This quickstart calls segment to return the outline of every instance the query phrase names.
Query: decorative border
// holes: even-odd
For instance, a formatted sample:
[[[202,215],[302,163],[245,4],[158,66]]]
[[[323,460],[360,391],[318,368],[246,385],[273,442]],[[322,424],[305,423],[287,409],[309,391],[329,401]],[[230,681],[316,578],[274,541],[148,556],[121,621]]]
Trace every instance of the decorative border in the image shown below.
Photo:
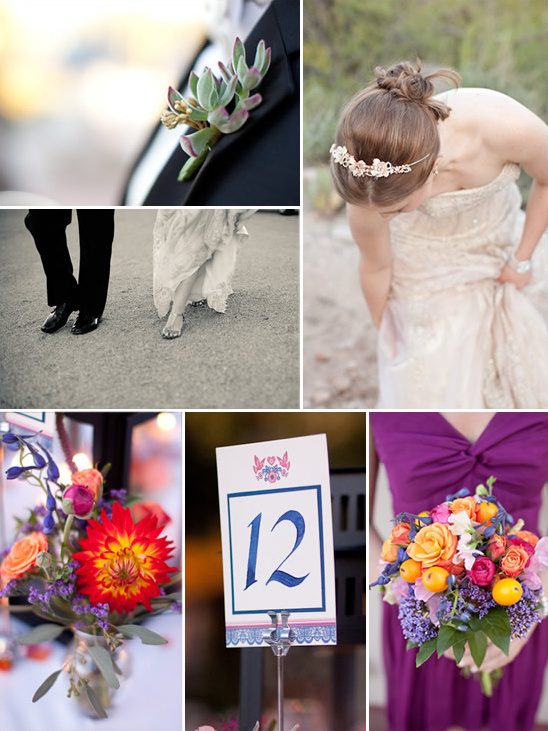
[[[310,486],[300,486],[288,488],[282,488],[227,494],[228,527],[230,554],[230,570],[232,615],[245,614],[260,614],[264,612],[282,610],[271,606],[267,607],[236,610],[235,605],[234,573],[232,540],[231,500],[244,497],[254,497],[260,494],[271,495],[280,493],[301,492],[311,490],[316,492],[317,501],[319,542],[320,542],[319,551],[321,590],[321,605],[313,607],[286,607],[285,609],[291,612],[325,612],[326,606],[325,567],[323,521],[323,511],[321,489],[321,485],[312,485]]]
[[[337,640],[336,622],[320,624],[292,625],[290,620],[289,625],[293,631],[295,636],[294,644],[305,645],[313,643],[330,644],[336,644]],[[264,644],[263,634],[266,629],[267,631],[270,625],[266,624],[262,626],[247,626],[231,627],[227,626],[226,631],[226,647],[232,646],[245,645],[251,646],[255,645],[259,646]]]

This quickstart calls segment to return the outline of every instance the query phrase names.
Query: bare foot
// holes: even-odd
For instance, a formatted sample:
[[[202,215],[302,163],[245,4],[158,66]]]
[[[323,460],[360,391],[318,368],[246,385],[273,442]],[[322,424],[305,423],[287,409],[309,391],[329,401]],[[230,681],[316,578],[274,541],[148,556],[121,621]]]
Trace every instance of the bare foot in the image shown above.
[[[184,320],[183,315],[175,313],[170,313],[166,324],[162,331],[163,338],[168,339],[173,339],[177,338],[181,336]]]

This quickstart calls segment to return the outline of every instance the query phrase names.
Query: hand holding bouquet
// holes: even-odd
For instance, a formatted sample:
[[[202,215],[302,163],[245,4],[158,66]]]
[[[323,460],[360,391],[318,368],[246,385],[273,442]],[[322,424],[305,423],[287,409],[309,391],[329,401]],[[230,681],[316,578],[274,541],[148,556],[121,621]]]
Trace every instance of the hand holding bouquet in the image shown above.
[[[548,566],[548,537],[542,539],[524,528],[522,519],[515,522],[492,493],[495,478],[491,476],[486,485],[480,484],[472,497],[465,488],[429,511],[417,515],[402,513],[396,516],[391,536],[384,542],[381,557],[383,568],[381,575],[371,586],[380,585],[384,601],[399,604],[399,618],[408,648],[418,647],[417,668],[435,652],[439,657],[451,649],[457,662],[461,662],[467,648],[480,675],[483,692],[491,696],[493,684],[502,674],[501,670],[491,673],[481,670],[490,641],[505,654],[509,654],[511,639],[525,638],[546,613],[546,602],[538,572]]]

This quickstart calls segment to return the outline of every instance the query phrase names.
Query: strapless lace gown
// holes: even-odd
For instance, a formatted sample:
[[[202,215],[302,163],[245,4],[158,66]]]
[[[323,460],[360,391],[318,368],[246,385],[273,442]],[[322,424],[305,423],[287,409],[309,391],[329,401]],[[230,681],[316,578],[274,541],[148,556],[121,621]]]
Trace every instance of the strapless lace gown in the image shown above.
[[[153,298],[159,317],[165,316],[169,311],[175,291],[180,283],[199,270],[199,274],[193,286],[189,301],[206,300],[209,306],[219,312],[225,312],[228,297],[232,292],[231,283],[235,268],[239,243],[248,237],[247,229],[238,220],[245,209],[160,209],[157,215],[153,235]]]
[[[518,165],[507,164],[495,180],[484,187],[442,194],[426,201],[415,211],[399,216],[391,222],[393,269],[391,293],[380,329],[378,350],[380,397],[379,408],[548,408],[547,254],[548,242],[546,233],[535,251],[534,283],[520,292],[511,284],[500,284],[497,280],[510,252],[517,247],[523,229],[524,212],[520,210],[521,198],[516,182],[519,172]]]

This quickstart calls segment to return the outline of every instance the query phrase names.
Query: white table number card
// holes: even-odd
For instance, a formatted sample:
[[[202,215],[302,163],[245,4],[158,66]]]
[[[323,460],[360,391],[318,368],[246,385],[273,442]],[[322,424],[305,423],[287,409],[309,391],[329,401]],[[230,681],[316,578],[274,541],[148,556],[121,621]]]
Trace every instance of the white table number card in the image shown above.
[[[336,644],[336,623],[334,557],[327,443],[325,434],[217,448],[217,463],[221,522],[227,647],[264,646],[263,632],[271,626],[268,612],[290,611],[289,625],[295,634],[294,644],[305,645]]]

